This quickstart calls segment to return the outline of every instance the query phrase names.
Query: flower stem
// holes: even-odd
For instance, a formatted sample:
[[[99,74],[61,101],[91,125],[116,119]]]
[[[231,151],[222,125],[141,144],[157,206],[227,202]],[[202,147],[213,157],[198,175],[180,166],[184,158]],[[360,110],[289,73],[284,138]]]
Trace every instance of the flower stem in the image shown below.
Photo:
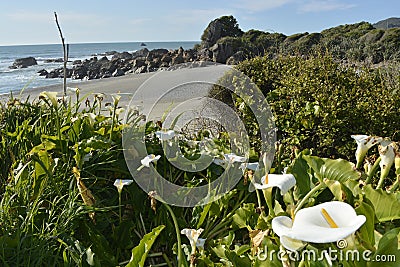
[[[121,225],[122,219],[122,209],[121,202],[122,204],[121,196],[121,192],[119,192],[119,221]]]
[[[259,195],[258,189],[255,189],[258,203],[258,207],[261,211],[262,206],[261,203],[260,193]]]
[[[295,210],[294,213],[295,214],[303,207],[311,196],[318,191],[325,188],[326,186],[326,184],[322,182],[320,184],[316,186],[306,194],[306,196],[300,201]]]
[[[369,184],[370,183],[372,178],[376,172],[378,168],[380,161],[381,161],[381,157],[379,157],[375,162],[371,169],[367,174],[368,175],[366,180],[365,183],[365,184]]]
[[[400,179],[400,173],[398,176],[397,174],[397,178],[395,182],[395,184],[394,182],[391,188],[390,187],[389,193],[394,193],[395,190],[399,187]]]
[[[269,215],[273,216],[275,215],[273,207],[272,190],[273,189],[271,186],[270,188],[264,189],[263,190],[264,197],[266,201],[266,203],[268,207],[269,211],[268,210]]]
[[[177,240],[177,251],[178,265],[176,266],[180,267],[184,266],[182,263],[182,258],[181,243],[181,239],[179,227],[176,217],[172,209],[168,205],[164,203],[164,205],[167,209],[172,217],[176,232]]]

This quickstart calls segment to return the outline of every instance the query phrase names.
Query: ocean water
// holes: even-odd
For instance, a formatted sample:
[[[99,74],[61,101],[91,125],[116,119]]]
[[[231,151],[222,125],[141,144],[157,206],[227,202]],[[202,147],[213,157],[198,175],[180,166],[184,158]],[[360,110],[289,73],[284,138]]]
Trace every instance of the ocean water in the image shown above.
[[[24,88],[25,91],[29,91],[29,89],[38,87],[62,83],[62,79],[47,79],[38,75],[37,72],[42,69],[49,71],[56,68],[62,67],[63,63],[45,63],[45,59],[55,59],[63,57],[61,44],[46,44],[42,45],[30,45],[8,46],[0,46],[0,94],[4,94],[13,91],[19,91]],[[192,48],[197,42],[146,42],[146,46],[141,46],[141,42],[127,42],[123,43],[90,43],[70,44],[69,49],[69,60],[86,59],[110,51],[125,52],[123,51],[133,52],[141,49],[145,47],[150,50],[158,48],[173,49],[177,49],[181,47],[188,49]],[[22,69],[9,69],[15,59],[20,58],[28,57],[33,56],[37,61],[38,65],[32,66]],[[69,82],[79,81],[81,80],[73,80],[69,79]]]

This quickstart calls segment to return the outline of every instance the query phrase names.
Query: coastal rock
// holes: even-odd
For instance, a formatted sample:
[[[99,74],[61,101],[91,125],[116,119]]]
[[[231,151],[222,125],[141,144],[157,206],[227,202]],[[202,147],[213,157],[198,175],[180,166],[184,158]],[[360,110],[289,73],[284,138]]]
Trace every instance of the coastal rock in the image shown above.
[[[173,65],[177,64],[181,64],[185,62],[184,57],[183,59],[183,55],[179,54],[177,55],[176,56],[172,58],[171,64]]]
[[[77,65],[82,64],[82,60],[75,60],[71,63],[74,65]]]
[[[199,49],[197,56],[200,61],[210,61],[212,60],[212,56],[213,54],[210,50],[209,48],[204,48],[200,50]]]
[[[133,60],[132,64],[132,68],[139,68],[145,65],[145,60],[138,58],[140,59],[137,59]]]
[[[15,60],[13,64],[14,65],[9,66],[10,69],[13,69],[26,68],[30,66],[37,65],[37,62],[35,58],[33,57],[28,57],[24,58],[20,58]]]
[[[120,69],[116,69],[112,74],[113,77],[117,77],[125,75],[125,72],[124,71]]]
[[[108,56],[114,55],[118,53],[119,52],[112,50],[114,51],[109,51],[105,52],[105,55]]]
[[[44,69],[43,69],[41,71],[40,69],[37,73],[40,75],[38,76],[46,76],[48,73],[48,71]]]
[[[204,35],[204,39],[202,42],[202,47],[204,48],[208,48],[214,45],[222,36],[222,30],[223,26],[221,22],[218,20],[213,20],[212,23],[211,21],[203,34]]]
[[[170,56],[167,52],[167,54],[164,54],[161,58],[161,63],[165,63],[169,64],[172,60],[171,54]]]
[[[228,43],[218,44],[217,42],[211,49],[213,53],[213,61],[216,62],[221,63],[225,63],[227,59],[233,55],[234,53],[233,47]]]
[[[87,75],[87,73],[88,69],[84,66],[77,66],[73,68],[72,74],[71,78],[74,79],[84,79]]]
[[[179,47],[178,51],[177,49],[177,54],[181,56],[183,56],[184,50],[182,47]]]
[[[183,53],[183,57],[185,61],[194,61],[194,60],[196,57],[196,51],[193,49],[188,49],[190,50],[185,50]]]
[[[246,59],[245,53],[243,51],[239,51],[237,52],[226,60],[226,64],[229,65],[236,65],[242,61]]]
[[[150,54],[153,58],[165,56],[163,55],[168,54],[169,51],[166,49],[154,49],[150,51],[149,54],[149,56]]]
[[[146,48],[144,48],[142,49],[137,51],[132,54],[133,58],[132,56],[133,59],[140,57],[146,57],[149,52],[150,51]]]
[[[128,60],[133,58],[133,55],[131,53],[127,52],[121,52],[123,53],[118,53],[114,54],[111,60],[120,59]]]
[[[63,61],[63,59],[62,58],[59,58],[55,59],[46,59],[45,58],[44,63],[62,63]]]
[[[64,69],[62,68],[58,68],[56,69],[51,71],[47,73],[46,78],[63,78],[64,76]],[[73,72],[71,69],[67,69],[66,73],[66,77],[70,79]]]
[[[145,66],[147,65],[143,66],[139,68],[138,68],[133,72],[136,74],[144,73],[147,72],[147,66]]]

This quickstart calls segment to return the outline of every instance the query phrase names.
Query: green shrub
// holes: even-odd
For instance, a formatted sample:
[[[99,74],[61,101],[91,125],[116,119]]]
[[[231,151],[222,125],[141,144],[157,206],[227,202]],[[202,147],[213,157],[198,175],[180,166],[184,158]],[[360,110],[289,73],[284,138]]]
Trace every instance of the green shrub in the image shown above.
[[[400,115],[399,117],[400,99],[398,92],[400,85],[398,72],[387,69],[372,69],[357,67],[347,67],[335,62],[330,56],[316,56],[308,58],[283,56],[275,59],[264,57],[258,57],[243,62],[236,67],[253,80],[265,95],[275,116],[278,133],[278,140],[286,150],[286,158],[290,155],[291,149],[313,149],[317,155],[325,157],[336,158],[341,157],[350,160],[354,158],[354,150],[355,144],[349,135],[356,134],[364,134],[393,137],[395,141],[399,136]],[[243,118],[249,119],[249,109],[242,106],[242,100],[233,95],[235,106]],[[249,133],[257,133],[257,124],[246,122]],[[226,91],[218,95],[222,96],[221,101],[229,101]],[[252,135],[252,143],[257,144],[258,135]],[[236,90],[240,90],[240,85],[236,85]],[[260,144],[256,147],[261,148]]]

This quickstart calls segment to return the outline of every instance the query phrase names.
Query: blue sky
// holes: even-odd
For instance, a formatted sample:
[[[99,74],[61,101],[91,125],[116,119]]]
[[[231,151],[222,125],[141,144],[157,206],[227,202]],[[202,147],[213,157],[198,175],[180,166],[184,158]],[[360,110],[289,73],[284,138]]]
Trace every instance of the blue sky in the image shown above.
[[[57,12],[67,43],[99,42],[150,41],[198,41],[205,28],[211,20],[224,15],[235,15],[242,30],[256,29],[273,32],[279,32],[289,35],[301,32],[319,32],[324,29],[340,25],[363,21],[374,22],[391,17],[400,17],[400,1],[396,0],[375,1],[365,0],[354,1],[344,0],[207,0],[186,1],[137,0],[115,0],[111,1],[91,0],[45,0],[41,1],[23,0],[2,1],[0,11],[0,45],[29,44],[58,43],[59,39],[58,33],[54,20],[53,11]]]

